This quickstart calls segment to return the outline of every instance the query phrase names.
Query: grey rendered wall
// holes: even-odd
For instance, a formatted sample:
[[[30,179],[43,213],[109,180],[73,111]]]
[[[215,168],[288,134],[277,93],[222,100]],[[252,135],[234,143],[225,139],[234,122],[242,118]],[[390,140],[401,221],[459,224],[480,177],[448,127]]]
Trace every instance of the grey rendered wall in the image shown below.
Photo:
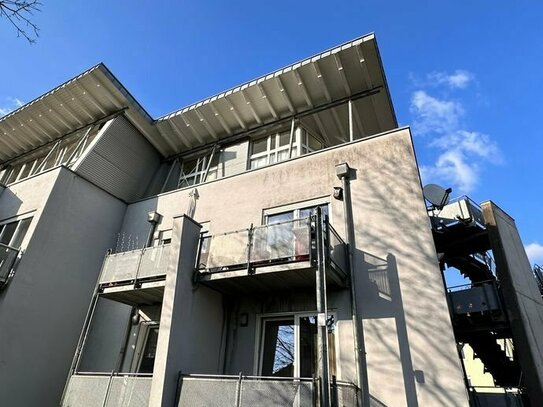
[[[356,288],[364,327],[370,393],[375,402],[390,406],[411,405],[432,406],[467,405],[467,399],[439,268],[422,196],[420,181],[409,130],[404,129],[301,157],[286,162],[197,186],[200,197],[196,204],[195,219],[200,222],[208,221],[211,234],[230,231],[261,223],[264,209],[321,197],[330,197],[331,222],[342,235],[344,222],[342,203],[331,198],[333,187],[340,184],[335,174],[335,165],[346,161],[356,172],[356,179],[351,183],[355,229],[355,265],[358,284]],[[164,216],[158,230],[172,229],[173,216],[186,212],[191,188],[162,195],[155,199],[136,203],[128,207],[122,229],[126,234],[146,236],[147,231],[146,214],[151,206]],[[352,336],[349,322],[343,321],[340,331],[341,379],[355,381]],[[375,269],[381,273],[379,281],[385,281],[384,285],[376,282]]]
[[[146,140],[124,116],[118,116],[109,126],[101,137],[97,139],[94,146],[74,170],[84,178],[124,201],[129,202],[142,197],[148,185],[159,166],[161,157],[151,144]]]
[[[33,182],[27,185],[17,185],[17,196],[22,200],[21,207],[25,207],[29,201],[46,201],[16,273],[9,286],[0,295],[0,391],[3,406],[58,406],[75,348],[105,252],[113,244],[125,210],[125,204],[67,170],[60,167],[49,174],[55,181],[47,196],[47,189],[37,190]]]
[[[543,344],[540,340],[543,336],[543,302],[528,259],[514,220],[494,203],[490,201],[482,204],[483,213],[491,241],[492,248],[497,268],[498,277],[501,283],[502,291],[513,333],[513,338],[523,373],[523,380],[526,384],[529,396],[533,403],[537,404],[543,397]]]

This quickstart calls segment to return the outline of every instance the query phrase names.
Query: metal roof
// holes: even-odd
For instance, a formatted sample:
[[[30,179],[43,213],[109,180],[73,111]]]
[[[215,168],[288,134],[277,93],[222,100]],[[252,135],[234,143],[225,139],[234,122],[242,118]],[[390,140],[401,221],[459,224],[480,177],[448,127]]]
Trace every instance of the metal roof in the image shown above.
[[[158,138],[153,137],[157,132],[152,124],[153,120],[113,75],[104,64],[99,64],[86,71],[5,116],[0,119],[0,163],[36,148],[114,113],[125,109],[128,116],[133,123],[163,153],[167,151]]]
[[[168,138],[178,151],[219,140],[283,118],[297,115],[331,103],[360,95],[372,90],[377,90],[365,103],[359,103],[359,108],[365,112],[356,112],[366,120],[376,121],[374,128],[379,128],[381,132],[398,126],[396,120],[385,79],[374,34],[369,34],[231,89],[181,109],[165,116],[158,118],[156,124],[161,135]],[[337,127],[328,131],[337,132]]]
[[[212,143],[279,120],[298,115],[350,98],[354,99],[369,94],[367,98],[360,99],[354,112],[358,122],[364,122],[371,129],[382,131],[397,127],[396,121],[374,34],[369,34],[201,101],[154,120],[148,114],[113,75],[104,64],[99,64],[0,119],[0,162],[5,161],[31,150],[108,115],[124,109],[130,120],[164,156],[170,156],[204,144]],[[340,107],[331,112],[322,112],[323,120],[317,118],[320,127],[327,132],[338,132],[337,118],[327,120],[326,115],[342,113]]]

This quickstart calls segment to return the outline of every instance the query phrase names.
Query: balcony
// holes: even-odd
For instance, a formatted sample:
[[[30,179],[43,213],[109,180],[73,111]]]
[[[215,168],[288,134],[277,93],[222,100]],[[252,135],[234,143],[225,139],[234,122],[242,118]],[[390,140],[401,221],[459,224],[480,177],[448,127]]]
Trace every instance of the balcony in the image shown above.
[[[477,252],[485,252],[490,249],[490,245],[481,208],[479,205],[466,196],[462,196],[451,201],[440,210],[435,210],[430,213],[430,217],[436,245],[438,252],[446,252],[452,249],[457,252],[467,251],[472,253]],[[451,242],[454,242],[456,247],[460,241],[462,247],[458,247],[450,248]]]
[[[147,407],[149,402],[150,391],[152,379],[152,375],[135,375],[121,374],[117,375],[105,374],[79,374],[71,376],[65,391],[61,407],[77,407],[81,406],[90,407]]]
[[[99,291],[104,297],[131,305],[146,303],[152,304],[161,301],[170,251],[170,245],[151,247],[119,253],[110,253],[106,255],[98,282]]]
[[[200,246],[195,279],[196,281],[224,292],[248,292],[306,288],[315,286],[315,270],[317,263],[317,234],[321,233],[325,248],[324,252],[327,281],[328,285],[345,287],[348,279],[347,252],[345,243],[329,223],[325,220],[322,227],[317,226],[315,216],[267,225],[254,227],[212,236],[202,236]]]
[[[19,254],[19,250],[6,245],[0,243],[0,290],[7,284],[13,270]]]
[[[307,407],[319,405],[318,398],[319,383],[316,379],[306,378],[295,378],[247,376],[239,375],[240,376],[216,375],[181,375],[179,389],[179,398],[177,406],[206,407],[220,407],[224,406],[241,407],[303,406]],[[360,395],[358,388],[352,383],[333,380],[331,387],[331,406],[357,407]]]

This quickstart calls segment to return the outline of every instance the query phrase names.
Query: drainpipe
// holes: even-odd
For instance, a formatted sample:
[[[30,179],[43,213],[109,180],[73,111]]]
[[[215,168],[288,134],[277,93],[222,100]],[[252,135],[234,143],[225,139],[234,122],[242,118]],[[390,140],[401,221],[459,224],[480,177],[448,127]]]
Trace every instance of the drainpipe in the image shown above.
[[[356,297],[356,275],[354,265],[354,260],[353,247],[355,242],[354,221],[352,210],[352,206],[350,186],[351,169],[347,163],[336,164],[336,174],[342,182],[343,196],[343,202],[345,225],[345,233],[348,252],[350,279],[351,312],[352,316],[353,332],[353,336],[355,344],[355,359],[357,380],[357,384],[362,392],[362,406],[369,406],[369,386],[367,378],[367,374],[364,374],[366,363],[366,357],[365,348],[362,336],[362,327],[358,317],[358,311]]]

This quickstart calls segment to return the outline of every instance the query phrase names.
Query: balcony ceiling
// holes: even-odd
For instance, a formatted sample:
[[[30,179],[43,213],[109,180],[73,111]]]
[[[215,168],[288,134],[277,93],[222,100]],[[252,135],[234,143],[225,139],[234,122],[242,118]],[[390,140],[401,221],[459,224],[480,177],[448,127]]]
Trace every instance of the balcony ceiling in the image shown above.
[[[113,75],[104,64],[99,64],[0,119],[0,163],[4,162],[45,144],[104,117],[124,109],[128,118],[164,156],[170,156],[201,145],[213,143],[285,118],[298,115],[351,97],[356,98],[370,92],[373,96],[361,99],[355,105],[354,115],[357,126],[367,128],[361,132],[371,134],[397,127],[396,121],[374,35],[370,34],[314,56],[154,120],[148,114]],[[336,137],[343,126],[337,117],[346,115],[345,106],[338,106],[332,110],[320,113],[310,121],[323,132],[334,133],[331,137]]]

